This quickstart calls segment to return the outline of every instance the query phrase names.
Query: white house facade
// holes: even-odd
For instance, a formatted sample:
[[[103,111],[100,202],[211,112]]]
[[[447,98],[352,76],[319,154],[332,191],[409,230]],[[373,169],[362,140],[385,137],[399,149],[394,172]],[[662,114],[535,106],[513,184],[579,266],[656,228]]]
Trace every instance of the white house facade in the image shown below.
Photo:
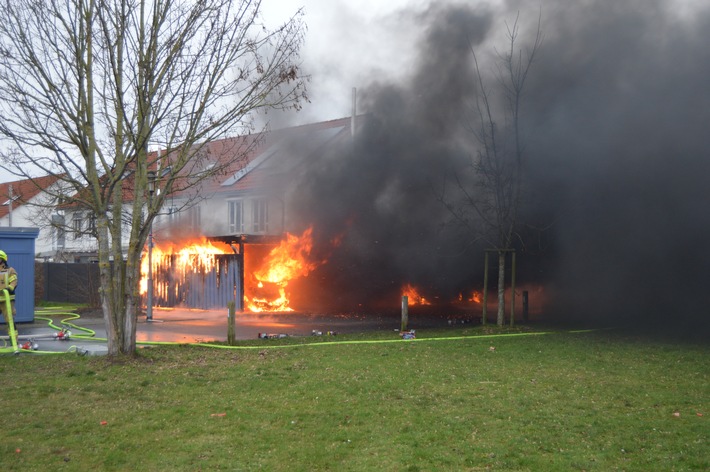
[[[56,202],[54,195],[61,194],[62,184],[60,177],[49,176],[30,179],[25,179],[0,184],[0,227],[26,227],[37,228],[39,232],[35,244],[35,257],[39,259],[46,259],[53,258],[62,247],[62,234],[55,231],[51,224],[56,212],[55,208]]]
[[[190,237],[253,236],[279,236],[289,229],[288,201],[295,176],[303,171],[303,162],[329,145],[351,139],[353,117],[272,131],[247,156],[241,155],[229,174],[205,182],[199,190],[171,195],[166,201],[160,213],[153,222],[153,236],[156,243]],[[73,207],[59,206],[50,217],[55,223],[54,228],[43,235],[42,256],[50,260],[72,262],[95,262],[97,258],[97,244],[94,218],[90,211]],[[124,242],[128,244],[131,201],[126,201],[124,208]],[[222,159],[231,157],[215,152]],[[220,141],[209,145],[220,147]],[[231,147],[221,143],[222,149]]]

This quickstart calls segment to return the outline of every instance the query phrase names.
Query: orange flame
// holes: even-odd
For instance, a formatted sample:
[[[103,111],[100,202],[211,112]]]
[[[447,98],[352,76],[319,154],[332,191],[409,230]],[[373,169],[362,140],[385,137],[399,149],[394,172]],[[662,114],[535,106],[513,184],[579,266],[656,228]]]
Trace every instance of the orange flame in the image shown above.
[[[218,254],[228,254],[233,252],[229,245],[207,241],[205,237],[193,241],[189,241],[179,248],[172,242],[166,244],[154,245],[152,252],[153,272],[155,273],[159,261],[166,255],[176,255],[175,266],[177,269],[177,275],[182,276],[189,272],[201,271],[203,272],[212,270],[214,263],[213,255]],[[147,291],[148,258],[143,256],[141,264],[140,294],[144,295]]]
[[[274,311],[292,311],[286,290],[289,281],[306,276],[320,264],[309,259],[313,244],[312,235],[313,227],[306,230],[300,237],[287,233],[287,238],[271,250],[259,268],[253,272],[253,276],[258,282],[254,290],[257,294],[247,300],[247,308],[253,312]],[[270,298],[265,296],[264,292],[273,294]]]
[[[300,237],[287,233],[285,240],[271,250],[265,258],[258,262],[258,266],[253,270],[247,263],[245,269],[251,270],[252,274],[245,274],[245,290],[244,299],[246,309],[255,312],[282,312],[295,311],[291,308],[286,288],[290,280],[306,276],[325,261],[310,261],[310,255],[313,245],[311,226]],[[173,243],[156,245],[152,248],[153,272],[155,274],[159,262],[164,256],[175,255],[173,267],[177,268],[176,275],[182,277],[191,272],[206,272],[213,269],[215,254],[233,254],[231,246],[202,238],[177,246]],[[143,257],[141,269],[140,294],[147,294],[148,257]]]
[[[458,297],[458,301],[461,302],[465,301],[472,302],[480,304],[482,299],[482,295],[481,292],[476,291],[472,291],[472,293],[470,297],[465,297],[463,293],[460,293]]]
[[[477,291],[473,291],[471,297],[467,300],[480,304],[482,300],[482,295],[481,293]]]
[[[408,297],[409,304],[414,305],[430,305],[431,303],[424,297],[420,294],[418,289],[408,283],[402,289],[402,295]]]

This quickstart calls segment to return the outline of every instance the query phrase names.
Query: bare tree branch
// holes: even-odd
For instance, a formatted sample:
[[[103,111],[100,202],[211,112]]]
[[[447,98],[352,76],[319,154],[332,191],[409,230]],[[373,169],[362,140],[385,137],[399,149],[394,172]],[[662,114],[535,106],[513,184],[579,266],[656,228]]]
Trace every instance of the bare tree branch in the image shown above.
[[[458,173],[452,177],[458,192],[458,199],[448,200],[442,195],[441,200],[454,218],[463,223],[473,231],[471,239],[484,240],[495,250],[499,251],[499,300],[498,323],[502,325],[504,304],[503,281],[505,252],[509,250],[515,236],[524,180],[525,159],[520,118],[526,82],[536,55],[542,43],[541,22],[542,18],[540,13],[535,34],[529,47],[524,51],[520,48],[519,14],[511,25],[506,23],[508,46],[505,53],[496,52],[496,60],[493,66],[493,86],[485,74],[474,46],[470,47],[477,94],[472,107],[472,117],[467,127],[472,136],[476,150],[472,153],[470,166],[474,179],[465,179]]]
[[[262,109],[299,108],[305,94],[306,77],[301,75],[298,62],[305,31],[301,10],[274,31],[261,25],[259,0],[106,0],[3,0],[0,15],[0,111],[4,118],[0,124],[1,166],[24,178],[39,174],[60,176],[65,185],[55,199],[66,198],[67,189],[73,189],[72,204],[90,211],[95,217],[101,279],[101,296],[109,340],[109,354],[134,352],[140,258],[151,223],[173,191],[198,191],[200,184],[244,156],[242,148],[230,159],[218,159],[207,169],[207,142],[253,131],[253,113]],[[151,205],[146,207],[148,171],[159,167],[163,173]],[[149,152],[149,145],[166,150],[162,153]]]

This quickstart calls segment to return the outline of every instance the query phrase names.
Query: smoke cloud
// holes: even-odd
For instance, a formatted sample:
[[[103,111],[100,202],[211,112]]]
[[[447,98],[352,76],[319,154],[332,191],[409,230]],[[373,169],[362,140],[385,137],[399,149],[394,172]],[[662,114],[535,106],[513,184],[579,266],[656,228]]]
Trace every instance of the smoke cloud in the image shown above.
[[[525,283],[545,285],[545,315],[562,320],[591,321],[606,325],[627,322],[656,326],[667,324],[696,331],[710,326],[709,253],[703,244],[710,233],[708,129],[710,125],[710,7],[660,0],[566,2],[561,0],[551,2],[511,1],[502,6],[434,5],[419,11],[402,12],[403,20],[414,22],[421,30],[416,66],[405,80],[390,84],[376,79],[360,90],[360,110],[367,113],[353,142],[311,161],[292,199],[297,221],[314,225],[318,248],[328,248],[328,261],[314,275],[345,309],[395,298],[404,283],[411,282],[443,300],[472,287],[481,289],[484,245],[456,224],[438,198],[453,175],[464,176],[477,144],[469,129],[477,90],[470,48],[475,49],[489,85],[495,87],[494,51],[505,49],[506,24],[511,26],[518,12],[521,31],[517,46],[529,48],[541,12],[544,41],[529,76],[522,109],[526,159],[526,195],[520,219],[521,228],[539,228],[540,232],[528,231],[518,250],[519,275]],[[335,238],[342,242],[336,248],[327,243]]]
[[[679,16],[676,2],[658,1],[607,2],[595,1],[578,8],[560,4],[545,10],[545,43],[531,79],[527,109],[531,181],[538,212],[546,212],[554,223],[549,235],[555,250],[548,256],[555,262],[551,282],[558,316],[681,328],[691,331],[708,326],[708,251],[703,249],[702,240],[710,228],[710,218],[704,208],[710,195],[706,182],[710,166],[707,143],[710,91],[706,85],[710,72],[709,50],[704,46],[709,38],[710,8],[696,6],[693,15]]]

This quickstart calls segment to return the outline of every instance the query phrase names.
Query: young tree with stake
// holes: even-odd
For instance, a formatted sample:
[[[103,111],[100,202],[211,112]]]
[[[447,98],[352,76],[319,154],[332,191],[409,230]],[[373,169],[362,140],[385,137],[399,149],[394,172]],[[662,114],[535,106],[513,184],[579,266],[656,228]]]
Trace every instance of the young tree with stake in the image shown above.
[[[470,163],[473,179],[465,179],[463,171],[454,175],[458,199],[447,198],[443,191],[440,199],[453,216],[469,230],[476,241],[483,241],[498,254],[498,300],[497,325],[504,325],[506,253],[510,252],[518,222],[518,216],[524,184],[525,155],[521,125],[521,110],[527,78],[542,41],[541,15],[537,23],[537,29],[527,49],[522,50],[519,45],[519,16],[511,25],[507,25],[508,48],[503,52],[498,52],[494,66],[494,80],[490,81],[484,75],[475,50],[471,49],[477,93],[468,130],[473,138],[476,150],[473,154]]]

